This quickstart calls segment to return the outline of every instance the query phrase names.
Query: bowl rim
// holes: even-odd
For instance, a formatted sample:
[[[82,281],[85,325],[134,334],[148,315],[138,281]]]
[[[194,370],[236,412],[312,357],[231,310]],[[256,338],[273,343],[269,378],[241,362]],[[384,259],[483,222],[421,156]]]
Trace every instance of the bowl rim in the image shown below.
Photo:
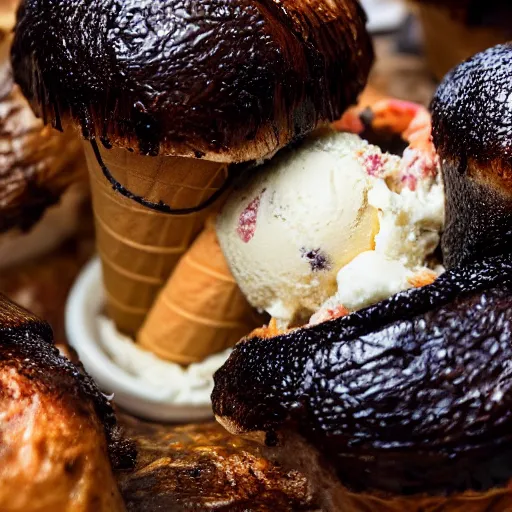
[[[212,405],[177,404],[152,397],[150,387],[144,387],[139,379],[129,374],[113,362],[100,346],[99,335],[95,318],[102,309],[105,302],[105,296],[102,284],[102,272],[100,259],[96,256],[85,265],[75,282],[68,297],[65,310],[65,328],[69,344],[76,350],[84,367],[105,393],[113,394],[113,402],[128,412],[146,419],[167,422],[189,422],[205,420],[213,418]]]

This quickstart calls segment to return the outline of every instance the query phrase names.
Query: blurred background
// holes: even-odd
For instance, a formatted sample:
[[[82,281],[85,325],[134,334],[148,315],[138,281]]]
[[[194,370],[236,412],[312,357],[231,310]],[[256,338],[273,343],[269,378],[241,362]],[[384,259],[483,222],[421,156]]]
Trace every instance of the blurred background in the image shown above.
[[[374,35],[379,54],[382,58],[382,46],[388,50],[388,54],[393,53],[406,59],[405,55],[415,55],[424,63],[433,80],[439,80],[454,66],[468,57],[484,49],[512,39],[512,1],[508,0],[360,0],[368,16],[370,30]]]

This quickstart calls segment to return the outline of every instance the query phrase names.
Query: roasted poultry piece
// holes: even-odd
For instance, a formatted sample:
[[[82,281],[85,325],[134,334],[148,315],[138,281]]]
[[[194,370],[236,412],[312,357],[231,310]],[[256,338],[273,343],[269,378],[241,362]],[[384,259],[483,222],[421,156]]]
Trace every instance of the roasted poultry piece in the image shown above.
[[[130,468],[134,462],[135,452],[133,446],[121,437],[112,408],[105,397],[82,369],[61,355],[52,343],[52,334],[50,326],[0,295],[0,508],[1,512],[122,511],[124,507],[112,469]]]
[[[73,134],[63,134],[44,126],[43,122],[34,115],[18,86],[14,83],[9,57],[14,19],[14,11],[19,1],[3,0],[0,9],[0,233],[16,228],[26,231],[36,224],[47,209],[58,202],[70,185],[77,183],[87,184],[85,161],[79,139]]]

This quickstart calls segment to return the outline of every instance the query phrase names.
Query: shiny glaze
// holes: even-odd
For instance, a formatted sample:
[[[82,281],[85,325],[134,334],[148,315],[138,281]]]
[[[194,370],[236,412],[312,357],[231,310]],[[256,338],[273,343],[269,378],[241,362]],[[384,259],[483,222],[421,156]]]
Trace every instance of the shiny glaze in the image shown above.
[[[26,0],[20,9],[12,55],[15,77],[37,113],[59,129],[69,116],[79,123],[86,138],[97,137],[107,146],[121,146],[149,155],[168,154],[228,161],[241,161],[264,157],[313,129],[317,124],[339,118],[347,106],[353,103],[365,84],[373,56],[370,39],[364,28],[365,17],[355,0],[283,0],[204,0],[199,2],[190,0],[84,0],[78,1]]]
[[[512,86],[512,43],[497,46],[478,54],[457,67],[446,77],[438,89],[432,103],[433,138],[441,159],[446,190],[446,227],[443,239],[443,251],[446,265],[451,266],[466,263],[486,255],[512,252]]]
[[[221,421],[239,432],[265,431],[268,444],[280,444],[280,433],[292,428],[315,446],[332,465],[343,484],[356,491],[414,494],[418,493],[443,494],[471,489],[482,490],[506,484],[512,475],[512,376],[509,365],[512,354],[512,257],[496,257],[467,267],[446,272],[433,285],[400,293],[376,305],[342,318],[268,339],[252,338],[238,344],[229,360],[217,373],[212,397],[214,412]]]
[[[126,469],[133,466],[135,459],[135,450],[133,444],[122,437],[119,430],[113,408],[91,378],[86,374],[81,365],[76,365],[61,355],[53,343],[52,329],[49,325],[0,295],[0,371],[4,373],[9,371],[21,375],[31,382],[32,388],[26,392],[52,397],[56,401],[63,402],[68,410],[68,414],[72,417],[88,419],[93,411],[97,415],[105,431],[111,461],[114,469]]]

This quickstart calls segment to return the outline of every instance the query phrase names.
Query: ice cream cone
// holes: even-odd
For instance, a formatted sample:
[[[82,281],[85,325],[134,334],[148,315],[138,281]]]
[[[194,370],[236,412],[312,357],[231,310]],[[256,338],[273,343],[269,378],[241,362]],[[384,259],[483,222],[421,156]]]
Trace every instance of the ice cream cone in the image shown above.
[[[97,239],[97,248],[102,261],[105,292],[107,300],[107,313],[121,332],[134,336],[142,324],[157,295],[175,266],[202,228],[209,209],[186,215],[174,215],[161,213],[141,205],[115,191],[105,176],[90,144],[85,142],[86,156],[90,174]],[[221,187],[226,178],[226,164],[222,164],[189,158],[140,156],[123,149],[105,149],[100,147],[101,158],[113,177],[131,192],[153,202],[163,201],[175,208],[196,207]]]
[[[162,290],[138,335],[138,342],[145,348],[165,359],[184,364],[190,364],[232,346],[243,336],[247,334],[260,322],[240,290],[231,273],[218,243],[213,222],[210,218],[205,229],[179,263],[166,285]]]

